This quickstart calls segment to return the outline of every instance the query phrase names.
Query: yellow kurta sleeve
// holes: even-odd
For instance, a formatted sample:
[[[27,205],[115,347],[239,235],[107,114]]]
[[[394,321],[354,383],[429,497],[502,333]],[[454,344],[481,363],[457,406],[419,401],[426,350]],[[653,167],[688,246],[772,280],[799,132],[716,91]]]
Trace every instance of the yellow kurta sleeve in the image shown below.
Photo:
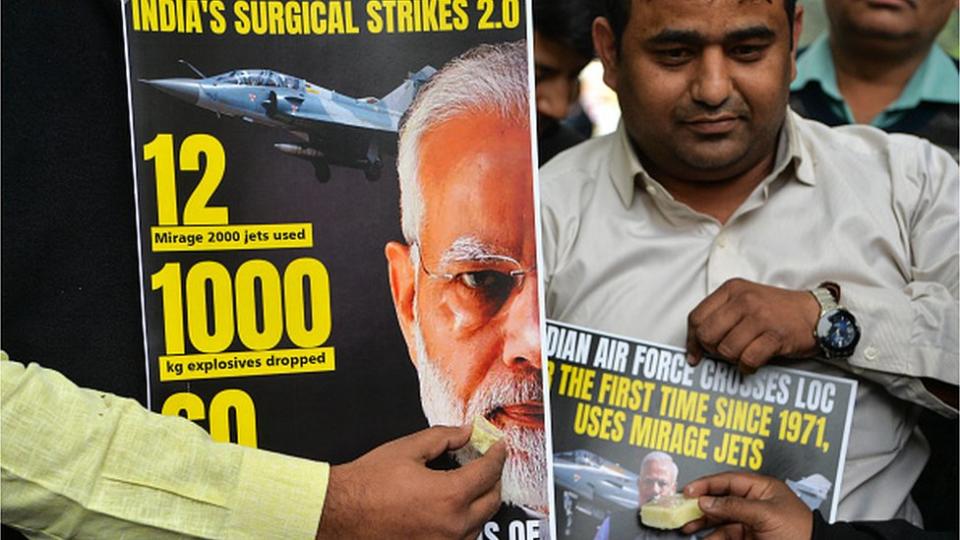
[[[212,441],[204,430],[184,418],[163,416],[147,411],[134,400],[77,387],[59,373],[32,364],[27,367],[11,361],[0,361],[2,416],[0,448],[0,502],[3,523],[19,528],[31,538],[154,538],[175,537],[277,539],[314,538],[326,494],[329,466],[323,463]]]

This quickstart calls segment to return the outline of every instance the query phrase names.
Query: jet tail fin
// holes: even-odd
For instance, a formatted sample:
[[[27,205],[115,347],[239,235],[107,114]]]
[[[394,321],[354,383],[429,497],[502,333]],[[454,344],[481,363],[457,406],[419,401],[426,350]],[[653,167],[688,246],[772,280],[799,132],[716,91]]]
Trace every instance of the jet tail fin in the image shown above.
[[[381,99],[380,102],[392,110],[402,113],[409,107],[422,85],[438,70],[430,66],[425,66],[415,73],[409,74],[407,79],[399,86]]]

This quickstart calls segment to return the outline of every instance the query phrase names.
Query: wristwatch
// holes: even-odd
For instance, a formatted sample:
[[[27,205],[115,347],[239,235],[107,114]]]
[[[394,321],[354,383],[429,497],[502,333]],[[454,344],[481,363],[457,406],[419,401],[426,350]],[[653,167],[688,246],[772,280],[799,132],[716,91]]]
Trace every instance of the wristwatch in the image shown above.
[[[838,304],[840,288],[836,283],[826,282],[810,291],[818,303],[820,308],[819,318],[813,333],[823,357],[830,359],[850,357],[854,352],[861,335],[860,329],[852,313]]]

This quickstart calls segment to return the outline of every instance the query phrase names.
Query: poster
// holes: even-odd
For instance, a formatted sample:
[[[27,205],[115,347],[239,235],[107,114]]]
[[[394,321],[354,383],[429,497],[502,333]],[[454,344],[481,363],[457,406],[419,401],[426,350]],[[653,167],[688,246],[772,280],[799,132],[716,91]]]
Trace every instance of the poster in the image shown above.
[[[153,410],[186,416],[210,431],[212,438],[335,463],[351,460],[381,444],[434,424],[460,424],[482,414],[506,431],[511,447],[504,478],[504,498],[511,502],[482,531],[486,538],[538,538],[547,508],[531,138],[526,6],[520,0],[234,0],[127,0],[124,9],[149,405]],[[430,102],[415,121],[412,105],[450,61],[473,50]],[[409,160],[398,167],[398,132],[405,115],[410,117]],[[421,179],[422,186],[400,189],[400,177]],[[513,83],[489,82],[486,74],[495,72]],[[406,232],[401,227],[401,191],[403,203]],[[507,96],[491,90],[512,87]]]
[[[681,490],[688,482],[706,475],[731,470],[748,471],[780,478],[812,509],[818,509],[829,520],[835,519],[857,384],[854,380],[768,365],[752,375],[744,375],[732,364],[707,358],[694,368],[686,363],[684,350],[548,320],[544,348],[548,358],[557,538],[593,538],[602,530],[601,538],[624,538],[624,526],[639,535],[635,514],[640,504],[663,494]]]

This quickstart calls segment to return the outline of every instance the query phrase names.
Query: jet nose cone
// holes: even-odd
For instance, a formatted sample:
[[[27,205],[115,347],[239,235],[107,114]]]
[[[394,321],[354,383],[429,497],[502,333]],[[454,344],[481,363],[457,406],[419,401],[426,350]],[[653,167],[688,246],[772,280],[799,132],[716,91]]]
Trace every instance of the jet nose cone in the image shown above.
[[[178,98],[191,104],[197,104],[200,93],[200,89],[199,85],[196,81],[188,79],[159,79],[155,80],[140,80],[143,82],[163,92]]]

